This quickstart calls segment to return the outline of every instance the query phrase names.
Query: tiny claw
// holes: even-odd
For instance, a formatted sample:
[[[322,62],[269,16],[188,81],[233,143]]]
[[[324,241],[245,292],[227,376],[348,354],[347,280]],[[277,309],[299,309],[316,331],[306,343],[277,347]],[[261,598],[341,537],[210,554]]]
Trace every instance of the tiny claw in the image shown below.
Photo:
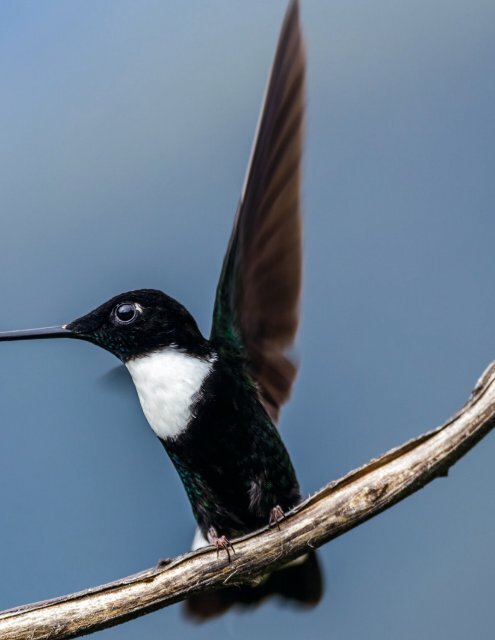
[[[271,509],[269,519],[269,527],[276,525],[279,531],[280,529],[280,522],[285,519],[285,515],[280,505],[277,505]]]
[[[229,563],[231,562],[230,549],[235,556],[235,550],[232,544],[225,535],[219,536],[216,531],[212,526],[208,532],[208,538],[211,544],[216,547],[217,554],[217,558],[219,558],[219,554],[222,549],[226,551]]]
[[[235,550],[232,544],[225,536],[221,536],[214,541],[215,546],[217,551],[217,558],[219,558],[219,554],[220,550],[225,550],[227,554],[228,559],[229,563],[231,561],[230,550],[232,551],[235,556]]]

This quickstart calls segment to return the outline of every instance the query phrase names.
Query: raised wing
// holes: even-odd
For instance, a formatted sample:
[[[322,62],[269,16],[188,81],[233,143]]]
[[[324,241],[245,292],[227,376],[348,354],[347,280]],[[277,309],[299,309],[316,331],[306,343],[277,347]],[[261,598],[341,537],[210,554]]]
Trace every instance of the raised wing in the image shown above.
[[[224,261],[216,295],[211,339],[222,348],[244,349],[252,377],[259,386],[262,402],[274,421],[278,420],[279,408],[288,398],[298,368],[287,352],[293,343],[298,326],[302,263],[301,213],[300,196],[305,90],[305,56],[299,20],[298,1],[292,1],[286,13],[260,116],[243,189],[228,248]]]

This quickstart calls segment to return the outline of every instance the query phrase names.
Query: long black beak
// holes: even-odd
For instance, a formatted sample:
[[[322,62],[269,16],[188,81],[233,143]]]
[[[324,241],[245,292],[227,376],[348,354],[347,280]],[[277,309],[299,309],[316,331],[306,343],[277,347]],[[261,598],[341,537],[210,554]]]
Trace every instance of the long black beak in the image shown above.
[[[71,331],[63,326],[51,326],[53,327],[48,327],[26,330],[0,332],[0,341],[24,340],[35,339],[62,338],[81,338],[78,334]]]

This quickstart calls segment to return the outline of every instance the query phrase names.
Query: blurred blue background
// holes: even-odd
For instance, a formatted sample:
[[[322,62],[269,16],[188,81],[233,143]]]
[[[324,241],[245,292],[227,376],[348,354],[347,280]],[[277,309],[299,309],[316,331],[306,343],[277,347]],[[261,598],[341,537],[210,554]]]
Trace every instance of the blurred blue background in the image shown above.
[[[306,1],[301,8],[310,65],[305,190],[305,285],[303,322],[299,342],[302,366],[293,399],[283,414],[282,429],[306,493],[446,419],[465,401],[478,376],[495,354],[495,179],[495,5],[492,0]],[[2,225],[0,240],[1,330],[65,323],[119,292],[138,287],[159,287],[184,302],[208,333],[214,290],[243,178],[263,90],[286,4],[285,0],[166,2],[162,0],[52,1],[3,0],[0,4],[0,182]],[[188,548],[194,524],[180,481],[144,419],[132,386],[118,388],[106,374],[118,361],[88,344],[66,341],[1,344],[0,551],[0,608],[84,589],[140,570]],[[444,478],[321,550],[328,585],[324,602],[312,613],[301,614],[272,603],[248,615],[235,613],[207,626],[189,627],[177,605],[99,634],[102,639],[177,637],[197,638],[356,638],[493,637],[494,530],[493,469],[495,438],[488,436]]]

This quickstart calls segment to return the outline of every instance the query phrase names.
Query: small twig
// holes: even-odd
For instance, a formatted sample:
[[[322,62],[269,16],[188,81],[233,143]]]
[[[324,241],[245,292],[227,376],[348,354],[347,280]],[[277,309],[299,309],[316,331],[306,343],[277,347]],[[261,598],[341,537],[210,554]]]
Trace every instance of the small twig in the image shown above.
[[[211,547],[175,558],[163,568],[147,570],[124,579],[78,593],[5,611],[0,614],[0,637],[4,640],[55,640],[74,637],[112,626],[184,599],[189,595],[220,588],[228,581],[228,585],[252,582],[267,569],[284,563],[310,549],[316,548],[376,515],[439,476],[445,476],[449,468],[491,430],[495,423],[495,362],[483,373],[466,405],[444,425],[393,450],[326,486],[286,516],[280,531],[268,528],[235,541],[237,552],[230,563],[217,560],[215,550]]]

